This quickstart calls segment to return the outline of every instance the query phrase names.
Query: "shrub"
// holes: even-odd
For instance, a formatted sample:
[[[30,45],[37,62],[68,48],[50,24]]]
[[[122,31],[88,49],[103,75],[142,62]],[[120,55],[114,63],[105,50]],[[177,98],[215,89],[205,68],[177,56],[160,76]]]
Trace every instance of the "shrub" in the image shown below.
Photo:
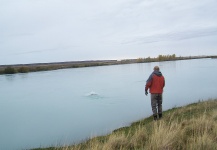
[[[5,67],[4,73],[7,74],[12,74],[16,73],[16,70],[15,69],[11,67],[7,67],[6,69]]]
[[[0,75],[5,73],[5,71],[4,70],[0,70]]]
[[[27,67],[20,67],[18,70],[19,73],[25,73],[29,72],[29,68]]]
[[[47,67],[42,66],[38,66],[37,68],[36,66],[36,71],[46,71],[50,69]]]

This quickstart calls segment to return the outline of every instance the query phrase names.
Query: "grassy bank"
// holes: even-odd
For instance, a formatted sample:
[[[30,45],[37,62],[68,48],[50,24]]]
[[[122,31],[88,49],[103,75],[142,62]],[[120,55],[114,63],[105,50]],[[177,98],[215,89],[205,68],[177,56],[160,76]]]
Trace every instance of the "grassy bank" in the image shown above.
[[[159,55],[158,57],[154,58],[147,57],[147,58],[128,59],[120,60],[106,60],[86,61],[75,61],[65,62],[45,63],[26,64],[8,65],[0,65],[0,75],[3,74],[7,74],[24,73],[41,71],[45,71],[70,68],[74,68],[89,67],[96,66],[115,65],[123,64],[142,63],[157,62],[164,61],[168,61],[183,60],[192,59],[211,58],[216,58],[217,56],[196,56],[180,57],[176,57],[176,55],[174,54],[172,55]]]
[[[118,129],[114,131],[110,134],[105,136],[96,137],[77,145],[61,147],[56,147],[33,149],[36,150],[82,150],[87,149],[96,150],[100,150],[133,149],[131,150],[137,149],[168,150],[184,150],[188,149],[203,150],[210,150],[217,149],[217,99],[213,100],[203,101],[196,103],[192,104],[182,107],[175,108],[168,110],[163,113],[163,119],[154,122],[152,116],[131,124],[131,126]]]

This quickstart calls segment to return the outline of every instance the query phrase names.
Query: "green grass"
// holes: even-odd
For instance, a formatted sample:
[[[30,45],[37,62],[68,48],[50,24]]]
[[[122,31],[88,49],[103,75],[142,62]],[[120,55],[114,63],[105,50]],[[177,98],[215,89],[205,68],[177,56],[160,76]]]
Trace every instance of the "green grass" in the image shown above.
[[[109,135],[96,137],[79,144],[70,146],[58,147],[43,148],[35,149],[33,150],[83,150],[87,149],[96,150],[104,150],[129,149],[136,150],[134,149],[171,150],[183,150],[188,149],[203,150],[208,150],[217,149],[217,99],[213,100],[201,101],[183,107],[173,108],[164,112],[162,119],[154,122],[152,116],[136,122],[132,123],[130,127],[125,127],[115,130]]]

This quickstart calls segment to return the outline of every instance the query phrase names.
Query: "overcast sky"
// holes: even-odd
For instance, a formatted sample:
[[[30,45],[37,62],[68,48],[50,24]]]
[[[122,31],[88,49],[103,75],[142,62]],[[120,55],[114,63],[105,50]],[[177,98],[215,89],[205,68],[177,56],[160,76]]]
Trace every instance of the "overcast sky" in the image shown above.
[[[217,0],[0,0],[0,65],[8,64],[32,63],[66,61],[88,60],[109,59],[117,59],[145,57],[155,57],[161,54],[176,54],[177,56],[202,55],[217,55]]]

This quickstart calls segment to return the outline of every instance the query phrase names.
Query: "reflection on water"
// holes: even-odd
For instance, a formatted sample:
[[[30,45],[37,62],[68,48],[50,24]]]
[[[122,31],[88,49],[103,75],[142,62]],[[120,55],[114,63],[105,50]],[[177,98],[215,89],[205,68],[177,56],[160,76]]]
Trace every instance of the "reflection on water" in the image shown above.
[[[28,73],[21,73],[17,74],[11,74],[1,75],[4,76],[7,81],[11,82],[17,79],[21,79],[22,80],[28,79]]]
[[[10,75],[1,75],[0,80],[1,84],[0,89],[0,116],[1,120],[0,127],[0,149],[8,150],[15,149],[21,149],[50,146],[60,144],[70,144],[74,142],[78,142],[93,135],[100,135],[108,133],[117,128],[128,125],[132,122],[148,116],[152,114],[150,100],[150,95],[145,97],[144,90],[145,84],[147,79],[153,70],[154,66],[159,65],[166,80],[166,85],[163,96],[163,109],[165,110],[175,106],[182,106],[202,99],[217,98],[217,82],[216,78],[217,68],[217,59],[199,59],[197,60],[171,61],[122,65],[67,69],[52,71]]]
[[[15,79],[15,75],[11,74],[7,74],[9,75],[5,75],[6,80],[9,81],[9,82],[14,80]]]

